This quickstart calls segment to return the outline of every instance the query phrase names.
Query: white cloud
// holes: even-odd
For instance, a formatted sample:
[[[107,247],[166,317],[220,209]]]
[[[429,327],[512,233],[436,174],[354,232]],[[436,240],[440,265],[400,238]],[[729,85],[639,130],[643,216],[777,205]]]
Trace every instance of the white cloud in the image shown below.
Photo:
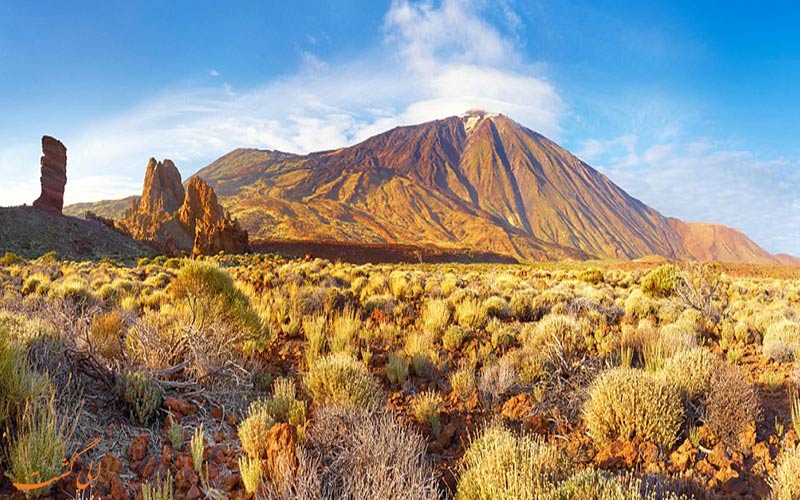
[[[128,111],[82,127],[61,137],[69,151],[67,202],[90,201],[137,193],[148,157],[171,157],[186,176],[236,147],[254,147],[303,153],[345,146],[395,126],[460,114],[475,107],[503,113],[540,132],[557,139],[565,107],[556,89],[541,76],[535,65],[525,63],[515,47],[513,32],[521,22],[506,6],[499,25],[485,20],[488,10],[496,6],[469,0],[445,0],[439,4],[402,0],[393,2],[383,21],[384,43],[378,52],[330,65],[311,52],[300,52],[301,69],[297,74],[277,78],[255,88],[235,89],[223,81],[211,87],[181,87],[168,89]],[[38,139],[6,151],[0,146],[0,173],[10,173],[27,186],[34,169],[18,172],[17,165],[38,165]],[[31,201],[30,189],[0,192],[0,205]],[[221,74],[212,68],[208,74],[216,78]]]

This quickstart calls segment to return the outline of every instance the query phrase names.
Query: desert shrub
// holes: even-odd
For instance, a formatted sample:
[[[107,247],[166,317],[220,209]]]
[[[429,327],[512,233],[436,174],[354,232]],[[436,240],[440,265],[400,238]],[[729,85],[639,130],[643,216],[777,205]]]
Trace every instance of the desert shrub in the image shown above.
[[[614,368],[599,375],[591,385],[588,398],[583,409],[584,419],[589,434],[598,446],[602,446],[611,441],[618,439],[629,441],[636,437],[649,441],[669,449],[675,441],[683,419],[683,410],[678,392],[668,386],[655,376],[640,370],[624,368]]]
[[[6,252],[0,259],[0,267],[6,267],[14,265],[20,265],[26,262],[24,258],[14,253],[10,252]]]
[[[25,408],[30,405],[40,403],[46,400],[52,392],[51,382],[49,376],[33,370],[28,359],[28,353],[26,347],[18,342],[13,342],[9,337],[7,332],[8,326],[0,324],[0,427],[5,428],[8,419],[17,419],[22,417]]]
[[[477,387],[482,400],[485,401],[490,408],[499,402],[503,396],[507,395],[519,380],[518,374],[510,358],[502,358],[499,362],[487,365],[482,370],[477,383]]]
[[[414,332],[407,336],[405,346],[405,353],[410,356],[412,368],[417,375],[423,377],[430,377],[434,374],[437,360],[437,354],[434,348],[434,338],[432,334],[422,334]]]
[[[50,277],[42,273],[35,273],[25,279],[25,280],[21,289],[21,293],[25,296],[32,295],[41,295],[46,294],[49,290],[51,282]]]
[[[639,500],[640,496],[629,490],[619,481],[612,477],[606,472],[593,469],[584,469],[569,478],[559,485],[557,489],[544,497],[548,500]]]
[[[385,368],[388,381],[392,384],[404,384],[408,376],[409,370],[408,363],[405,358],[397,354],[394,353],[390,354]]]
[[[120,390],[123,397],[128,406],[131,419],[135,419],[140,424],[145,424],[160,406],[163,398],[163,393],[157,384],[144,373],[127,371],[129,372],[125,372],[120,382]]]
[[[512,294],[509,304],[512,314],[517,320],[524,322],[528,322],[535,319],[535,312],[533,305],[533,301],[535,294],[529,291],[517,291]]]
[[[580,280],[592,284],[598,284],[604,282],[604,274],[599,268],[593,267],[584,270],[579,273],[578,278]]]
[[[664,298],[669,297],[675,294],[682,281],[680,271],[677,267],[671,264],[664,264],[652,270],[643,277],[641,284],[642,291],[648,296],[654,298]]]
[[[411,402],[412,413],[419,424],[430,424],[434,436],[438,436],[441,430],[441,425],[439,415],[442,408],[443,402],[440,394],[434,391],[425,391],[414,396]]]
[[[460,326],[473,330],[479,330],[485,326],[487,319],[487,312],[480,300],[476,298],[469,297],[464,299],[456,306],[455,315],[457,321]]]
[[[765,357],[780,362],[784,362],[791,361],[800,350],[800,324],[793,321],[784,319],[769,325],[766,329],[762,343],[762,352]]]
[[[70,275],[52,284],[49,292],[50,296],[57,297],[82,308],[86,308],[94,304],[96,299],[90,288],[88,283],[81,277],[74,275]]]
[[[316,405],[339,404],[375,411],[383,407],[383,395],[380,388],[366,367],[346,353],[334,353],[320,359],[313,364],[304,378],[304,382],[311,394]]]
[[[452,351],[460,348],[467,334],[465,330],[457,325],[450,325],[442,336],[442,343],[445,348]]]
[[[174,496],[174,485],[173,478],[170,471],[168,469],[166,476],[162,479],[158,474],[154,480],[145,482],[142,485],[142,500],[172,500]]]
[[[748,443],[742,437],[750,426],[754,426],[761,413],[759,399],[756,389],[748,381],[746,376],[736,367],[720,362],[712,374],[709,392],[706,401],[706,423],[714,435],[727,446],[734,449],[747,449]]]
[[[288,377],[282,377],[275,379],[272,385],[272,398],[257,401],[251,404],[250,413],[258,413],[264,410],[274,421],[285,422],[300,425],[304,424],[307,413],[306,402],[301,400],[297,399],[296,387],[294,381]]]
[[[240,457],[238,461],[239,470],[245,490],[248,494],[253,495],[258,491],[262,483],[262,463],[259,459],[250,457],[245,455]]]
[[[191,313],[192,324],[201,329],[214,324],[221,324],[240,331],[244,331],[246,340],[244,346],[247,351],[259,352],[265,350],[272,341],[271,333],[253,308],[247,296],[236,286],[228,273],[214,264],[202,261],[190,261],[181,268],[168,290],[173,300],[184,302]]]
[[[502,319],[507,319],[511,314],[511,309],[508,303],[504,298],[497,296],[491,296],[484,300],[482,307],[485,310],[488,317]]]
[[[92,347],[98,354],[110,360],[119,359],[123,353],[123,347],[122,340],[125,334],[126,326],[123,318],[117,310],[112,311],[95,316],[92,320],[90,328],[90,336]]]
[[[586,344],[581,326],[573,317],[559,314],[549,314],[537,323],[532,333],[526,340],[525,344],[529,349],[538,350],[546,347],[550,349],[557,355],[568,362],[574,361],[586,351]]]
[[[770,500],[794,500],[800,497],[800,447],[792,449],[785,449],[781,455],[778,466],[772,475],[769,479],[769,483],[772,490]]]
[[[271,497],[287,499],[297,498],[333,500],[342,498],[364,500],[402,497],[411,500],[428,500],[440,497],[432,465],[426,457],[426,444],[424,439],[411,428],[399,424],[393,414],[375,414],[361,410],[338,406],[326,406],[318,410],[306,435],[306,444],[317,466],[308,467],[316,473],[311,478],[301,469],[301,473],[289,480],[288,490],[295,494]],[[302,497],[298,492],[306,492]]]
[[[426,332],[437,336],[442,334],[449,323],[451,315],[449,305],[446,300],[438,299],[434,299],[426,301],[422,316],[423,327]]]
[[[498,423],[492,423],[485,428],[469,446],[462,460],[461,473],[455,498],[459,500],[509,500],[521,498],[538,498],[567,476],[571,468],[570,459],[557,447],[544,443],[538,436],[528,435],[518,436]]]
[[[624,311],[626,316],[636,321],[657,315],[659,308],[657,302],[644,294],[640,289],[633,289],[625,301],[624,306]]]
[[[69,430],[67,425],[59,416],[52,399],[47,403],[30,404],[26,407],[23,417],[7,450],[7,458],[10,466],[6,473],[14,482],[32,484],[40,483],[43,478],[57,477],[62,471],[62,461],[66,453]],[[28,498],[42,496],[48,494],[52,488],[52,484],[25,492]]]
[[[386,314],[390,314],[396,305],[396,303],[393,296],[387,294],[383,295],[374,295],[369,297],[364,301],[363,308],[367,315],[371,315],[376,311],[380,311]]]
[[[193,462],[193,466],[196,473],[200,474],[202,469],[203,462],[203,458],[205,450],[204,428],[202,422],[199,427],[195,428],[190,443],[190,449]]]
[[[172,420],[167,430],[167,436],[173,449],[179,452],[181,448],[185,439],[183,427],[178,423]]]
[[[330,347],[332,352],[336,353],[343,352],[347,353],[353,351],[353,343],[359,330],[362,326],[362,322],[358,318],[356,310],[347,308],[343,311],[334,317],[332,323],[332,335],[330,341]]]
[[[674,387],[680,394],[683,401],[688,403],[705,397],[710,388],[712,376],[719,360],[705,348],[698,347],[680,352],[667,360],[659,374],[665,383]]]
[[[267,451],[265,437],[270,428],[276,423],[270,415],[267,407],[260,402],[256,402],[250,405],[247,416],[239,425],[237,431],[243,450],[250,458],[259,459],[267,459]]]
[[[451,373],[449,377],[449,382],[453,391],[461,401],[467,401],[470,397],[476,388],[476,378],[473,370],[466,366]]]

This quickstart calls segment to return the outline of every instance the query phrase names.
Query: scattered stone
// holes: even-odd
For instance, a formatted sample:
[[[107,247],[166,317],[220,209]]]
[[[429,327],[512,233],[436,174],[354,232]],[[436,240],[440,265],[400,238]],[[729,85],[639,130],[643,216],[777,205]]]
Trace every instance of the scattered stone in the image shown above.
[[[136,437],[131,444],[128,454],[129,458],[133,461],[141,461],[147,454],[148,447],[149,443],[149,437],[147,434],[143,434]]]
[[[290,469],[295,470],[298,465],[295,448],[297,444],[297,435],[294,427],[286,423],[281,422],[274,425],[267,433],[265,437],[266,445],[266,453],[265,468],[269,477],[275,479],[282,468],[288,465]]]
[[[169,396],[164,399],[163,406],[172,412],[179,413],[182,415],[190,415],[195,414],[197,410],[196,406],[183,399],[178,398],[171,396]]]

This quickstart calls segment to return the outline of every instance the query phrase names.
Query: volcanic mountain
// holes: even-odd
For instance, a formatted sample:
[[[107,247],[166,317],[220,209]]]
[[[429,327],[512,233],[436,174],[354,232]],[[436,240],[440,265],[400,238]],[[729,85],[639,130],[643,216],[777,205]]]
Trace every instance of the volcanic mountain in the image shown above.
[[[623,191],[608,178],[550,140],[503,115],[473,111],[461,116],[392,129],[351,147],[305,155],[254,149],[236,149],[196,173],[218,194],[221,202],[254,238],[416,245],[474,249],[530,260],[561,258],[608,258],[631,259],[651,255],[682,259],[778,262],[772,256],[736,230],[714,231],[666,217]]]

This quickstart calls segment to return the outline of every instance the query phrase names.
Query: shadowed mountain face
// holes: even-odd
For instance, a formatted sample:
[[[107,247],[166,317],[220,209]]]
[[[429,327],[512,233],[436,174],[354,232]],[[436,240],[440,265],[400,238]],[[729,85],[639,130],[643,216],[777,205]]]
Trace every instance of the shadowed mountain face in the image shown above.
[[[466,115],[388,131],[349,148],[301,156],[269,151],[235,150],[197,173],[211,184],[229,208],[255,236],[390,243],[433,244],[476,248],[528,259],[587,256],[633,258],[654,253],[677,258],[684,256],[679,237],[662,215],[626,194],[607,178],[549,140],[500,115],[473,112]]]
[[[461,116],[390,130],[351,147],[306,155],[238,148],[196,173],[210,184],[223,203],[253,238],[420,245],[473,249],[529,260],[588,257],[634,259],[653,254],[676,259],[723,260],[738,262],[778,262],[739,231],[720,226],[687,223],[667,218],[626,193],[599,172],[553,142],[502,115],[474,111]]]

